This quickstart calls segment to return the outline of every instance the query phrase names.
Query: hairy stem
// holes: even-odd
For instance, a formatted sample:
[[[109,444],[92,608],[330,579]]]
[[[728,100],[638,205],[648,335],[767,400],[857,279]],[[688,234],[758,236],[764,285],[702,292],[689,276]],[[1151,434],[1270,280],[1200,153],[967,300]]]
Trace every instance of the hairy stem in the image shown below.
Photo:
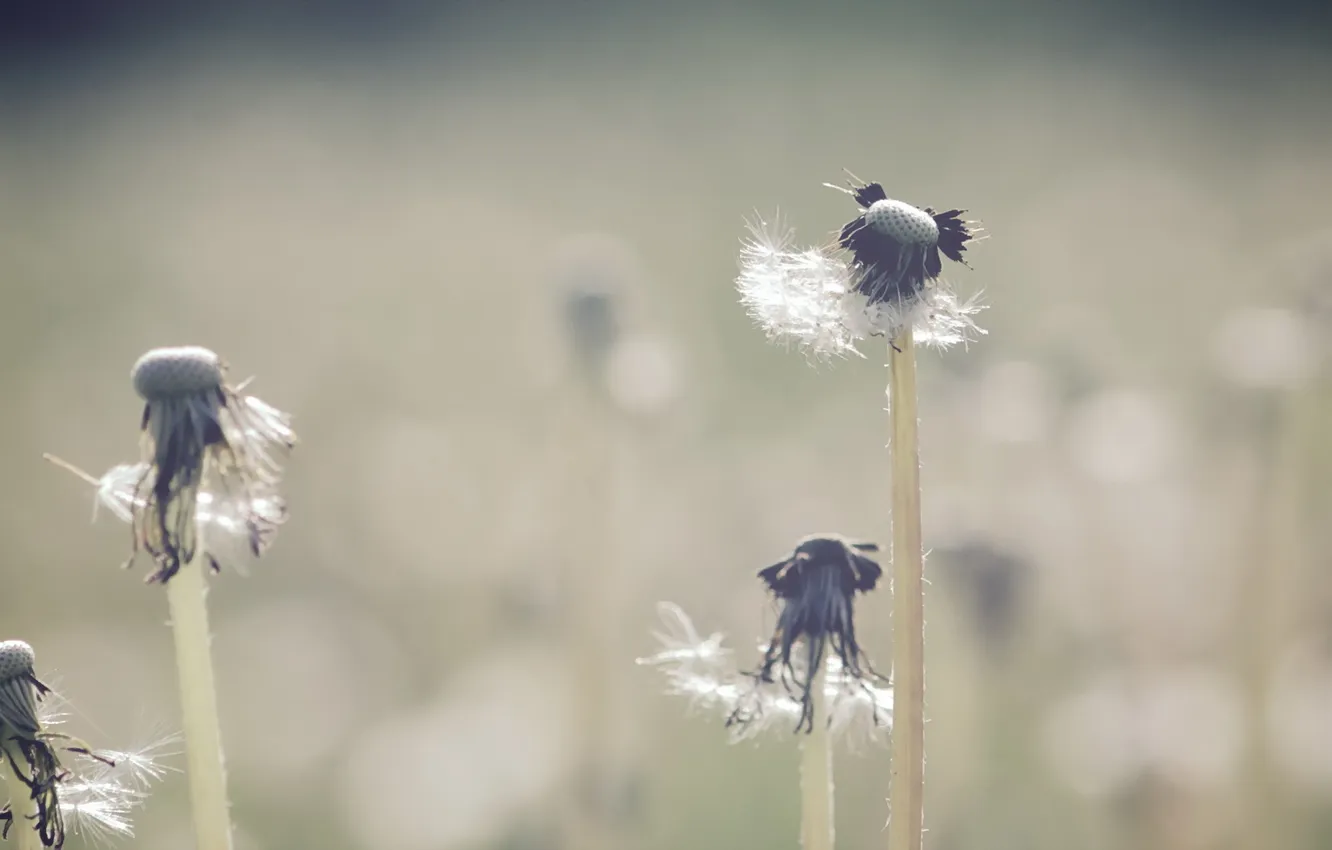
[[[231,850],[232,842],[225,768],[217,703],[217,693],[210,647],[211,637],[206,603],[207,589],[202,528],[195,557],[166,582],[169,607],[176,651],[190,791],[197,850]]]
[[[4,774],[12,818],[7,846],[11,846],[16,850],[42,850],[42,841],[35,827],[39,811],[31,790],[13,770],[12,764],[25,765],[26,759],[19,747],[7,738],[0,745],[0,752],[5,756],[0,761],[0,769]]]
[[[813,703],[812,730],[804,738],[801,757],[802,831],[802,850],[832,850],[834,846],[834,789],[828,708],[826,694],[826,661],[820,658],[811,688]]]
[[[921,850],[923,832],[924,752],[924,596],[920,490],[916,372],[912,330],[907,327],[889,347],[892,480],[893,664],[894,712],[890,798],[889,850]]]

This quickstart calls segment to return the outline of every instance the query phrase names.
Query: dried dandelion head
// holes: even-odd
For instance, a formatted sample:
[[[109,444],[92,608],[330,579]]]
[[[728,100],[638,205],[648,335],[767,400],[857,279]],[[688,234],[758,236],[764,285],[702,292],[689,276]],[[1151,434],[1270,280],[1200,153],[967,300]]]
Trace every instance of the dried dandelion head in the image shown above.
[[[142,423],[145,467],[135,486],[130,505],[136,554],[141,546],[149,552],[158,566],[148,581],[167,581],[196,554],[198,513],[201,489],[207,488],[213,500],[240,507],[250,549],[255,556],[262,555],[285,516],[285,509],[275,490],[281,475],[281,462],[296,440],[287,415],[225,383],[225,367],[219,356],[207,349],[193,346],[155,349],[142,356],[132,370],[133,386],[145,402]],[[221,567],[213,554],[204,551],[214,572]]]
[[[872,336],[896,337],[902,329],[911,328],[918,343],[943,349],[984,333],[972,317],[983,308],[974,299],[960,300],[941,275],[943,256],[961,263],[966,244],[976,238],[971,223],[961,220],[961,209],[938,214],[887,198],[879,183],[846,190],[862,205],[861,214],[843,228],[836,246],[798,247],[793,230],[779,221],[754,220],[748,223],[749,237],[743,240],[736,286],[749,313],[773,342],[796,345],[817,360],[859,354],[857,343]]]
[[[28,799],[18,808],[12,796],[0,812],[3,827],[0,838],[7,838],[11,829],[34,829],[43,847],[62,848],[69,833],[99,837],[132,835],[129,812],[144,799],[149,781],[160,778],[166,770],[158,762],[161,747],[176,740],[173,735],[136,752],[96,751],[84,743],[50,729],[55,721],[49,712],[51,689],[37,678],[34,671],[35,655],[31,646],[21,640],[0,641],[0,750],[3,754],[0,773],[8,773],[10,794],[21,791]],[[71,754],[77,759],[66,765],[61,754]],[[20,818],[16,810],[34,813]]]
[[[850,541],[838,535],[812,535],[801,540],[790,555],[757,574],[776,599],[780,608],[775,631],[764,652],[759,669],[751,674],[757,684],[781,683],[802,707],[796,730],[812,731],[815,672],[820,669],[828,653],[835,657],[844,676],[859,681],[882,678],[873,669],[858,642],[855,629],[854,596],[874,589],[882,575],[881,567],[864,553],[879,551],[875,543]],[[740,707],[727,722],[744,724],[752,721],[752,711]],[[798,649],[803,651],[803,658],[796,656]]]
[[[942,272],[942,256],[965,266],[966,243],[974,238],[968,222],[961,219],[964,210],[954,209],[939,214],[929,207],[921,208],[888,197],[880,183],[869,183],[845,189],[861,207],[861,213],[841,229],[838,244],[852,254],[852,266],[856,274],[855,290],[863,294],[873,303],[890,303],[913,299],[924,290],[926,283],[938,279]]]

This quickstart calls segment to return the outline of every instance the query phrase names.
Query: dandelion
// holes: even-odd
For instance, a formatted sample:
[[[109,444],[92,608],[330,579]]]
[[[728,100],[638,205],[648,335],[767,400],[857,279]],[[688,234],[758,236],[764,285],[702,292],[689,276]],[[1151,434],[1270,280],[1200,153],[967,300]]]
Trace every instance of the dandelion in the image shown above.
[[[148,577],[149,582],[167,582],[196,554],[199,494],[206,484],[214,489],[214,496],[247,508],[242,518],[254,556],[262,555],[285,516],[283,504],[272,491],[281,472],[280,457],[296,444],[287,415],[225,383],[225,367],[219,357],[208,349],[191,346],[155,349],[142,356],[132,369],[133,386],[146,403],[140,427],[144,434],[145,464],[129,504],[134,534],[134,554],[144,547],[153,557],[159,569]],[[215,555],[204,553],[214,572],[221,570]]]
[[[839,237],[839,245],[852,253],[852,267],[856,274],[855,289],[874,303],[900,302],[916,298],[928,282],[937,280],[942,272],[941,255],[966,266],[963,256],[967,242],[975,238],[968,222],[959,217],[966,211],[958,209],[936,214],[930,207],[920,208],[888,197],[880,183],[869,183],[840,190],[849,193],[861,207],[861,214],[843,227]]]
[[[758,685],[780,682],[798,699],[802,710],[795,731],[813,732],[816,695],[813,691],[817,674],[824,669],[825,652],[830,649],[843,676],[859,684],[880,676],[873,670],[856,638],[854,618],[854,595],[874,589],[883,573],[879,565],[863,553],[878,551],[876,543],[854,543],[835,535],[812,535],[801,540],[789,556],[757,574],[781,606],[773,637],[764,652],[761,665],[751,676]],[[744,724],[753,720],[752,712],[738,707],[728,719],[728,724]],[[793,655],[798,645],[806,651],[803,660]]]
[[[4,751],[0,767],[9,790],[8,802],[0,813],[4,825],[1,837],[8,838],[11,830],[17,829],[15,840],[19,849],[64,847],[67,834],[82,834],[93,838],[132,837],[130,812],[145,799],[149,784],[163,776],[167,768],[160,763],[163,747],[175,740],[173,735],[135,752],[90,749],[87,744],[51,729],[59,720],[50,712],[52,690],[34,675],[35,654],[28,643],[14,640],[0,642],[0,750]],[[74,756],[67,764],[61,753]]]
[[[872,200],[884,192],[877,183],[850,192],[869,207],[844,227],[836,247],[797,247],[795,232],[779,218],[751,220],[747,225],[749,236],[743,240],[736,286],[750,316],[774,343],[797,346],[817,361],[860,354],[856,344],[870,337],[894,338],[905,328],[913,329],[916,341],[940,349],[968,342],[985,332],[972,318],[983,308],[975,297],[962,301],[942,277],[941,255],[960,261],[966,243],[974,238],[968,222],[960,221],[957,209],[939,215],[884,198]],[[845,249],[850,258],[839,255],[838,248]]]
[[[976,223],[962,219],[965,210],[953,209],[940,213],[890,198],[882,185],[853,178],[849,189],[825,184],[851,196],[861,208],[855,218],[840,229],[835,246],[798,248],[791,229],[761,221],[749,223],[750,237],[743,242],[736,286],[749,313],[771,341],[800,346],[813,360],[859,354],[856,343],[874,335],[888,338],[892,484],[894,647],[893,670],[895,705],[889,846],[895,850],[920,850],[923,827],[924,750],[924,594],[915,344],[945,348],[984,333],[972,318],[981,308],[975,299],[960,300],[942,277],[945,259],[965,266],[964,254],[979,231]]]
[[[94,508],[104,506],[131,525],[134,544],[130,564],[141,548],[151,553],[157,567],[147,581],[165,584],[176,652],[197,850],[231,850],[231,828],[207,607],[205,569],[217,573],[239,543],[249,556],[262,557],[287,514],[278,490],[283,460],[296,441],[288,415],[226,383],[224,362],[209,349],[191,346],[154,349],[141,357],[130,372],[133,386],[145,404],[141,421],[143,461],[118,465],[100,479],[48,454],[47,458],[73,472],[98,489]]]
[[[806,536],[785,559],[758,572],[759,578],[780,604],[778,620],[771,639],[760,646],[761,662],[756,671],[740,671],[719,633],[702,639],[685,612],[673,603],[660,603],[658,612],[667,628],[656,635],[662,650],[637,662],[663,670],[671,693],[688,697],[694,705],[723,712],[733,740],[749,738],[772,727],[775,721],[793,721],[796,734],[802,733],[802,845],[810,850],[830,850],[833,843],[831,749],[829,736],[857,729],[881,730],[892,725],[892,691],[867,658],[855,634],[854,598],[875,588],[883,571],[866,553],[879,549],[874,543],[853,542],[835,534]]]

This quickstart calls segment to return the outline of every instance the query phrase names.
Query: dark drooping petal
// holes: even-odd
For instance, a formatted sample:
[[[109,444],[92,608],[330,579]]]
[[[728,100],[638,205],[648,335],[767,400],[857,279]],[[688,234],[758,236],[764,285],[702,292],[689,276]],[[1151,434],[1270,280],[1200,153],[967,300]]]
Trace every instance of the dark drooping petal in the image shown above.
[[[828,650],[835,654],[846,678],[858,681],[883,678],[873,668],[857,640],[854,617],[854,596],[874,589],[882,575],[881,567],[864,553],[878,551],[873,543],[854,543],[833,535],[806,537],[788,558],[761,571],[757,574],[780,603],[777,625],[757,671],[750,674],[757,685],[781,681],[803,709],[795,731],[812,731],[814,709],[812,689],[820,666],[826,662]],[[728,725],[747,723],[753,719],[746,711],[736,710],[728,720]]]

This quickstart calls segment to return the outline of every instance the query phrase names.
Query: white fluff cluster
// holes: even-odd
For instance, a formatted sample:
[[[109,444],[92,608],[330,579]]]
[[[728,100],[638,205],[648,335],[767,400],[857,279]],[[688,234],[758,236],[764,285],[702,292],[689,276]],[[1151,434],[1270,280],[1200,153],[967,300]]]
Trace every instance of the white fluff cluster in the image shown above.
[[[735,282],[743,305],[772,342],[795,345],[817,360],[853,355],[862,356],[855,344],[872,336],[895,337],[903,328],[912,327],[916,343],[942,348],[967,342],[984,332],[971,317],[984,308],[973,298],[962,302],[942,280],[931,282],[914,298],[872,305],[866,297],[855,291],[856,271],[825,247],[796,248],[794,230],[777,221],[758,219],[747,222],[749,235],[742,244],[739,273]]]
[[[656,607],[665,629],[654,633],[662,649],[653,655],[636,660],[638,664],[656,667],[667,677],[667,692],[687,697],[693,706],[729,717],[739,710],[748,721],[730,725],[732,742],[750,739],[775,726],[790,730],[802,719],[802,704],[780,682],[761,683],[738,669],[732,652],[723,645],[724,636],[718,632],[702,639],[685,611],[673,603],[663,602]],[[892,690],[845,675],[834,653],[828,653],[828,670],[824,698],[829,702],[832,734],[860,735],[876,740],[890,732],[892,719]]]
[[[180,736],[176,733],[154,735],[132,750],[99,749],[83,751],[83,742],[65,736],[58,731],[68,715],[63,710],[69,703],[51,691],[37,709],[44,737],[56,748],[70,751],[60,756],[66,769],[58,784],[59,807],[68,833],[82,837],[89,846],[102,846],[114,839],[134,837],[132,814],[146,802],[151,786],[178,769],[164,762],[179,753]],[[29,825],[12,824],[11,829],[33,828]]]
[[[250,547],[248,518],[257,516],[270,522],[279,522],[283,512],[283,501],[272,487],[255,485],[249,494],[203,490],[198,493],[196,517],[202,525],[206,550],[243,572],[247,561],[253,557]],[[134,510],[142,510],[145,503],[140,494],[151,482],[152,467],[150,463],[118,464],[98,478],[61,459],[47,454],[48,460],[72,472],[96,489],[93,505],[93,521],[103,506],[122,522],[132,523]]]

